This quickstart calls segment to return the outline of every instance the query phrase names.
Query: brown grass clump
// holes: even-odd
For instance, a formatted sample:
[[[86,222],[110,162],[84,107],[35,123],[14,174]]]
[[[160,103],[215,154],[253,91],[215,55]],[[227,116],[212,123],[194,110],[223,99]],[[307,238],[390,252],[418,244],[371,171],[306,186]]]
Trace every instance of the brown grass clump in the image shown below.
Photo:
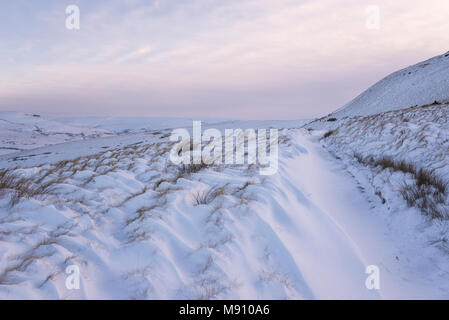
[[[419,208],[424,215],[434,219],[445,219],[449,218],[449,213],[445,204],[446,199],[448,192],[448,185],[444,180],[436,175],[433,171],[420,168],[419,169],[412,163],[407,162],[403,160],[396,160],[389,156],[384,156],[377,158],[372,156],[364,157],[359,154],[353,154],[358,162],[365,165],[379,166],[383,169],[392,169],[390,170],[411,174],[415,180],[415,184],[404,184],[400,192],[407,204],[411,207]]]

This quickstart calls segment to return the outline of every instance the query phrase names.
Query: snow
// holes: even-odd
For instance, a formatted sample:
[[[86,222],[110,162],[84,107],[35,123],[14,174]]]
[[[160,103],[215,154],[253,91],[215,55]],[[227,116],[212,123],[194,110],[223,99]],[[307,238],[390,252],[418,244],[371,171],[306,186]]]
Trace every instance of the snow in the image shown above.
[[[145,133],[158,134],[162,132],[169,135],[174,128],[181,128],[192,129],[192,121],[201,119],[179,118],[156,118],[104,117],[57,118],[50,118],[35,114],[28,114],[10,111],[0,111],[0,156],[57,144],[82,140],[87,140],[100,137]],[[309,120],[283,120],[279,121],[263,120],[250,120],[214,119],[202,119],[203,128],[214,128],[221,129],[238,127],[242,129],[255,128],[291,128],[303,126]]]
[[[449,145],[448,135],[449,129],[449,103],[445,104],[434,104],[423,107],[414,107],[401,110],[392,111],[366,117],[354,117],[342,122],[325,141],[327,145],[341,156],[354,158],[354,153],[358,153],[363,156],[377,155],[390,156],[396,159],[402,159],[408,162],[417,163],[420,167],[432,170],[449,182],[449,160],[447,152]]]
[[[280,120],[276,121],[270,120],[244,120],[222,119],[221,118],[213,119],[183,118],[149,118],[141,117],[137,118],[127,117],[85,117],[83,118],[55,118],[54,120],[65,124],[91,128],[99,128],[113,132],[117,134],[134,133],[181,128],[191,128],[193,121],[202,121],[204,127],[211,127],[219,129],[238,127],[242,129],[253,128],[266,128],[270,127],[277,128],[289,128],[298,127],[309,121],[304,119],[298,120]]]
[[[23,153],[3,156],[1,164],[36,180],[54,181],[53,187],[46,193],[22,200],[11,209],[7,193],[0,201],[0,297],[31,299],[184,299],[353,299],[449,297],[447,276],[439,274],[431,262],[417,261],[415,252],[396,236],[397,228],[384,223],[386,209],[381,205],[372,207],[342,165],[322,149],[319,142],[320,134],[298,129],[281,129],[279,172],[273,176],[260,176],[257,169],[249,166],[214,166],[183,176],[177,175],[177,167],[168,162],[170,143],[165,133],[140,133],[65,143],[46,147]],[[381,290],[368,290],[365,286],[367,265],[378,265],[381,271]],[[77,264],[81,273],[81,290],[67,290],[65,268]],[[221,191],[205,204],[195,204],[195,193],[212,189]],[[419,238],[411,244],[425,246]],[[434,252],[432,258],[445,256]]]
[[[419,169],[431,171],[445,183],[449,183],[448,131],[449,104],[433,104],[425,107],[416,107],[388,112],[366,117],[354,117],[342,122],[328,137],[320,139],[323,146],[341,162],[347,172],[351,174],[363,190],[373,207],[382,207],[385,212],[379,216],[396,236],[397,250],[395,254],[400,260],[406,259],[409,265],[403,274],[416,274],[417,270],[410,270],[410,266],[417,266],[428,273],[426,277],[416,276],[421,282],[435,282],[436,291],[445,290],[445,276],[449,267],[447,256],[449,249],[447,242],[449,198],[447,192],[440,201],[432,200],[440,203],[439,211],[443,214],[443,219],[431,219],[418,207],[408,205],[401,193],[405,185],[415,185],[416,181],[411,174],[396,170],[360,163],[355,155],[364,158],[385,156],[410,163]],[[427,197],[427,202],[435,198],[431,192]],[[318,131],[315,135],[322,136],[323,131]],[[439,297],[432,294],[427,297]]]
[[[109,131],[101,129],[93,129],[77,126],[64,125],[64,124],[44,118],[36,114],[27,114],[16,112],[10,112],[2,111],[0,114],[0,154],[4,154],[41,147],[43,146],[61,143],[69,141],[79,140],[111,135]]]
[[[343,118],[357,116],[367,116],[394,110],[398,110],[415,106],[421,106],[431,104],[435,102],[445,102],[449,101],[449,51],[447,53],[395,72],[381,80],[354,99],[339,109],[325,117],[314,121],[308,125],[309,128],[322,129],[320,128],[334,127],[339,122],[328,122],[328,119],[333,118],[339,120]]]
[[[202,129],[279,128],[279,170],[272,176],[259,175],[260,165],[211,165],[191,171],[170,162],[169,154],[173,144],[168,137],[174,128],[192,129],[192,119],[122,118],[95,118],[51,119],[15,112],[0,112],[1,168],[23,179],[16,182],[23,195],[17,200],[10,186],[0,189],[0,299],[449,299],[449,262],[448,258],[449,202],[448,191],[441,191],[433,184],[422,185],[413,170],[422,169],[440,179],[442,184],[449,183],[449,104],[448,100],[449,56],[445,54],[392,74],[333,114],[303,126],[307,121],[243,121],[228,119],[203,119]],[[410,203],[403,194],[407,187],[421,188],[427,205],[442,216],[431,216],[422,202]],[[67,267],[79,267],[81,279],[79,291],[66,287]],[[366,287],[367,266],[380,270],[380,289],[372,291]],[[380,165],[382,156],[402,163],[403,168]]]

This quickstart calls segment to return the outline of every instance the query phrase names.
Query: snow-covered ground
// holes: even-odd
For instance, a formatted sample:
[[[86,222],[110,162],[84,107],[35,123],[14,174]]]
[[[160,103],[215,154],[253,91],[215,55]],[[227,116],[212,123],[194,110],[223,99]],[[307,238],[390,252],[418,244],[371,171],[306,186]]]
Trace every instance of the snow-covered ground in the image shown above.
[[[138,118],[124,117],[95,117],[73,118],[50,118],[36,114],[28,114],[10,111],[0,111],[0,155],[9,154],[31,149],[73,141],[86,140],[101,137],[142,133],[155,133],[162,132],[169,133],[175,128],[184,128],[191,130],[193,120],[201,120],[186,118],[150,118],[142,117]],[[221,129],[237,127],[242,129],[253,128],[292,128],[302,126],[310,120],[291,120],[275,121],[253,120],[211,119],[203,119],[202,124],[205,129],[211,127]]]
[[[105,129],[95,129],[77,126],[66,125],[60,122],[46,119],[37,114],[27,114],[16,112],[6,112],[0,112],[0,155],[16,152],[69,141],[88,139],[105,136],[113,134]]]
[[[319,142],[321,134],[299,129],[285,129],[280,132],[279,172],[273,176],[260,176],[255,166],[210,166],[190,172],[170,163],[167,156],[171,146],[165,133],[138,133],[56,145],[28,152],[3,156],[1,166],[30,179],[38,191],[11,206],[11,191],[4,194],[0,202],[0,298],[56,298],[159,299],[164,298],[213,299],[240,299],[411,298],[449,298],[449,278],[433,260],[446,257],[440,252],[419,260],[418,249],[427,245],[420,237],[411,237],[412,242],[407,244],[405,234],[397,234],[397,226],[385,224],[386,207],[379,202],[371,204],[341,163],[322,149]],[[365,285],[367,264],[380,267],[381,290],[368,290]],[[67,278],[66,267],[77,265],[81,273],[81,290],[68,290],[65,284]]]
[[[442,55],[437,56],[428,60],[395,72],[381,80],[354,99],[339,109],[327,116],[313,122],[308,125],[309,128],[320,128],[338,125],[338,121],[342,119],[355,116],[367,116],[389,111],[430,104],[436,102],[449,102],[449,52]],[[337,119],[337,122],[330,123],[329,120]]]
[[[174,165],[168,157],[173,144],[168,138],[174,128],[192,129],[192,119],[108,118],[45,119],[37,116],[14,113],[0,113],[0,136],[4,153],[0,158],[0,298],[45,299],[183,299],[355,299],[427,298],[449,299],[449,150],[448,55],[443,55],[391,75],[335,113],[306,125],[304,121],[245,121],[214,119],[203,119],[203,129],[279,128],[279,170],[272,176],[262,176],[257,165]],[[79,267],[81,281],[80,290],[70,290],[66,285],[68,267]],[[368,265],[380,270],[380,288],[372,290],[366,286]]]
[[[213,119],[183,118],[148,118],[142,117],[138,118],[108,117],[86,117],[82,118],[55,118],[54,120],[68,125],[82,127],[103,129],[118,134],[149,132],[160,130],[165,130],[179,128],[192,128],[192,121],[202,121],[202,125],[206,128],[211,127],[219,129],[232,128],[237,127],[242,129],[253,128],[292,128],[302,126],[311,120],[244,120],[222,119],[221,118]]]
[[[317,132],[324,148],[328,150],[354,179],[373,207],[382,207],[380,215],[395,236],[398,247],[397,260],[405,259],[410,266],[418,266],[427,273],[427,278],[435,280],[435,287],[443,288],[449,269],[449,246],[448,242],[449,218],[449,104],[434,104],[428,106],[392,111],[366,117],[356,117],[346,121],[342,121],[337,129]]]

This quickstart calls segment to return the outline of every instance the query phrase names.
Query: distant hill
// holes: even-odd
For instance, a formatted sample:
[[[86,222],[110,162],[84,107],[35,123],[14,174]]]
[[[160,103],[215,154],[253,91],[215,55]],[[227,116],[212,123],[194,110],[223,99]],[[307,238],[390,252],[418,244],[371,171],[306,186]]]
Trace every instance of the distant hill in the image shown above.
[[[37,114],[27,114],[25,113],[4,111],[0,113],[0,154],[6,154],[64,142],[99,137],[109,135],[113,134],[107,130],[82,127],[78,126],[68,125],[42,117]]]
[[[436,101],[439,102],[445,102],[449,100],[449,51],[448,53],[432,58],[428,60],[395,72],[381,80],[351,101],[339,109],[327,116],[313,122],[307,125],[308,127],[317,128],[325,126],[324,124],[334,123],[343,118],[357,116],[366,116],[394,110],[417,106],[432,104]]]

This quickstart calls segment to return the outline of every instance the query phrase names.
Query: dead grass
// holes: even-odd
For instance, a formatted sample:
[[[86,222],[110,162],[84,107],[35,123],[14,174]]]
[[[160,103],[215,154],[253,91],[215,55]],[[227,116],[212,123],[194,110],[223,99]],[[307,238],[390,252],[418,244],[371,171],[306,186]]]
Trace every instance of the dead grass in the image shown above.
[[[152,232],[145,230],[141,230],[141,228],[137,227],[127,233],[127,240],[125,244],[129,245],[130,244],[143,241],[151,240],[153,236],[152,233]]]
[[[424,169],[420,169],[415,173],[415,177],[417,181],[417,185],[418,187],[425,186],[431,186],[436,189],[438,193],[442,194],[446,194],[447,192],[447,183],[439,177],[434,174],[435,173]]]
[[[214,201],[218,196],[224,195],[227,193],[226,186],[218,187],[219,186],[215,186],[208,189],[195,192],[194,191],[193,197],[194,205],[207,205]]]
[[[36,187],[33,183],[32,178],[28,178],[7,169],[0,171],[0,195],[11,194],[10,202],[9,203],[10,207],[14,206],[23,198],[30,198],[36,195],[44,192],[48,188]]]
[[[123,205],[130,200],[136,197],[140,196],[144,194],[148,191],[148,187],[146,184],[141,190],[135,193],[131,194],[124,199],[117,207],[119,207]]]
[[[432,171],[421,168],[418,169],[413,163],[407,162],[404,160],[396,160],[389,156],[383,156],[379,158],[376,158],[372,156],[364,157],[358,154],[355,154],[354,157],[361,163],[366,165],[379,166],[383,169],[387,169],[388,168],[394,171],[399,171],[405,173],[409,173],[413,175],[416,180],[417,186],[431,186],[438,190],[438,192],[443,194],[447,193],[447,183],[433,172]]]
[[[326,132],[323,136],[324,139],[328,138],[330,136],[335,133],[335,130],[330,130]]]
[[[163,182],[167,182],[168,181],[164,179],[160,179],[156,181],[153,186],[153,190],[156,191]]]
[[[449,213],[446,205],[445,204],[445,196],[440,192],[434,188],[428,185],[423,184],[421,185],[416,184],[410,185],[404,184],[400,191],[408,206],[413,207],[419,208],[424,215],[432,219],[444,220],[449,218]]]
[[[268,270],[262,270],[259,274],[259,280],[262,282],[266,282],[275,281],[281,284],[285,289],[290,290],[294,288],[294,284],[291,280],[288,274],[281,273],[280,271],[276,270],[266,271]]]
[[[146,219],[147,217],[158,218],[162,218],[162,216],[161,215],[154,212],[152,211],[155,209],[160,206],[156,204],[150,206],[146,206],[139,208],[134,216],[125,220],[125,226],[127,226],[137,221],[142,221]]]
[[[379,158],[372,156],[364,157],[359,154],[353,154],[358,162],[365,165],[378,166],[383,169],[388,169],[413,175],[416,183],[410,184],[404,184],[401,189],[400,192],[408,206],[418,208],[424,215],[434,219],[449,219],[449,213],[445,203],[448,192],[448,185],[444,180],[436,175],[433,171],[421,168],[417,168],[415,164],[401,160],[396,160],[389,156],[383,156]]]
[[[217,298],[217,296],[225,292],[229,289],[228,288],[222,285],[217,277],[207,277],[207,278],[196,281],[195,281],[194,285],[197,289],[199,292],[197,299],[200,300],[209,300]]]
[[[193,173],[196,173],[210,166],[202,162],[199,164],[184,164],[178,167],[178,174],[182,176],[187,176]]]

